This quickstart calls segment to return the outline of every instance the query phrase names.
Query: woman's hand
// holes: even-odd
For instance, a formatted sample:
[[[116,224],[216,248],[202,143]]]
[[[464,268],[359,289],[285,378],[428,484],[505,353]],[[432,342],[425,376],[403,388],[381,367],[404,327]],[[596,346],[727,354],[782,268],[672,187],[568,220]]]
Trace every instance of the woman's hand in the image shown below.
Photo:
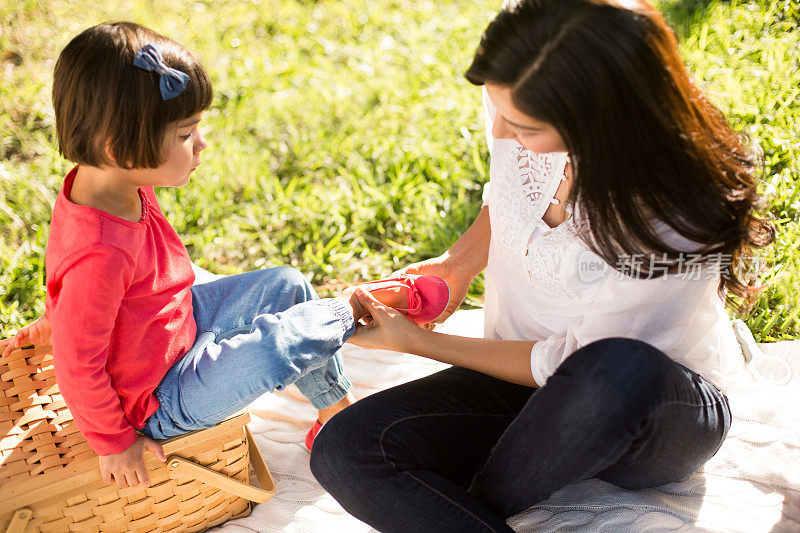
[[[347,341],[365,348],[385,349],[417,355],[445,363],[478,371],[497,378],[531,387],[538,386],[531,375],[530,356],[535,342],[461,337],[425,330],[394,309],[383,305],[370,293],[358,289],[354,294],[372,318],[367,325],[357,326],[355,334]]]
[[[393,275],[405,274],[420,275],[435,275],[445,279],[450,289],[450,301],[444,312],[436,319],[432,323],[423,325],[427,329],[432,329],[436,323],[442,323],[456,311],[466,296],[473,278],[463,271],[448,254],[410,265],[394,273]]]
[[[421,327],[393,308],[383,305],[370,293],[358,288],[354,293],[360,304],[369,316],[367,325],[358,325],[355,332],[348,341],[363,348],[370,348],[383,349],[404,352],[408,352],[414,344],[414,339],[424,332]]]
[[[336,298],[340,300],[349,307],[353,315],[354,321],[357,323],[368,313],[355,295],[355,293],[358,287],[354,285],[353,287],[349,287],[340,293]]]
[[[450,301],[446,309],[434,322],[439,323],[443,322],[453,314],[461,304],[466,296],[473,278],[486,268],[488,260],[488,254],[491,238],[491,226],[488,206],[483,206],[479,214],[465,233],[441,256],[413,264],[397,272],[396,274],[428,274],[440,276],[447,282],[450,288]],[[425,325],[425,329],[433,329],[434,323]]]
[[[150,478],[143,455],[145,450],[152,451],[161,462],[167,461],[162,446],[154,440],[141,434],[131,446],[122,452],[99,457],[100,469],[103,481],[109,484],[115,481],[119,487],[134,487],[141,484],[146,487],[150,486]]]
[[[3,357],[8,355],[13,351],[23,346],[29,345],[44,346],[50,346],[52,343],[52,332],[50,322],[45,313],[33,322],[21,328],[14,337],[6,339],[0,340],[0,348],[3,348],[2,355]]]

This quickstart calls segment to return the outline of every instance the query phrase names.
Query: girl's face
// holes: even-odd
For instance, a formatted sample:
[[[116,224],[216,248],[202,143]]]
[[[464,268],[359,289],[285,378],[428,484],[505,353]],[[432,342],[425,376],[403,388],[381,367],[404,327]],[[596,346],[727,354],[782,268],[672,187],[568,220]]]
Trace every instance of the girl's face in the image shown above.
[[[200,163],[200,153],[207,147],[207,143],[200,132],[199,127],[202,116],[202,112],[169,126],[166,131],[162,147],[164,155],[164,161],[159,167],[153,170],[158,171],[164,182],[159,186],[170,186],[179,187],[187,184],[191,174]]]
[[[185,185],[189,182],[191,174],[200,163],[200,153],[206,148],[207,143],[200,132],[199,125],[202,118],[202,111],[186,119],[169,125],[166,130],[162,145],[163,161],[161,165],[155,168],[133,169],[131,176],[136,186],[172,187],[180,187]]]
[[[550,124],[533,118],[516,108],[512,100],[511,89],[505,86],[486,83],[485,87],[492,103],[496,110],[492,130],[492,137],[499,139],[514,139],[529,151],[536,153],[567,152],[566,145],[557,130]]]

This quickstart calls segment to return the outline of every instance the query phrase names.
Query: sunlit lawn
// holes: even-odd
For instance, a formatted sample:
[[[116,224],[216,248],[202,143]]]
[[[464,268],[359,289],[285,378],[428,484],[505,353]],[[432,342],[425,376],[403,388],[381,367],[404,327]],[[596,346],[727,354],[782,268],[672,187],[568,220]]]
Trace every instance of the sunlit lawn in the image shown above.
[[[217,95],[205,121],[210,145],[190,184],[179,190],[159,190],[160,203],[199,266],[224,274],[289,263],[307,273],[325,296],[330,286],[379,277],[413,261],[440,254],[469,225],[479,209],[481,188],[488,171],[479,92],[462,78],[482,30],[500,3],[496,1],[434,1],[296,0],[187,2],[158,0],[121,3],[107,7],[88,1],[3,2],[0,6],[0,155],[0,335],[7,334],[44,311],[44,255],[51,205],[70,164],[58,157],[50,98],[51,71],[59,50],[81,29],[104,20],[136,20],[182,42],[199,56],[211,74]],[[763,280],[770,285],[746,319],[759,341],[798,337],[798,221],[800,173],[798,31],[798,1],[772,3],[664,2],[660,4],[675,28],[690,67],[737,129],[759,138],[766,155],[764,189],[779,232],[775,245],[763,252],[770,265]],[[483,289],[481,277],[473,285],[467,304],[480,305]]]

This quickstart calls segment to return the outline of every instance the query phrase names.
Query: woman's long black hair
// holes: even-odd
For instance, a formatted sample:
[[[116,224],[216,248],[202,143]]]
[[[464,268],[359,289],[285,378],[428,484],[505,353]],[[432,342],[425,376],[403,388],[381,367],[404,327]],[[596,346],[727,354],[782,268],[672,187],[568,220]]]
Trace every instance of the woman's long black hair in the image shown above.
[[[722,113],[712,105],[692,82],[678,51],[676,38],[657,11],[644,0],[521,0],[507,2],[485,31],[466,78],[475,85],[489,83],[510,87],[515,107],[532,117],[550,123],[559,131],[572,157],[574,178],[569,200],[578,206],[587,230],[582,236],[587,245],[611,265],[619,269],[621,256],[641,255],[666,259],[672,273],[680,265],[680,251],[665,244],[653,229],[653,218],[666,223],[681,235],[701,245],[697,251],[706,259],[721,259],[720,295],[734,294],[750,305],[758,291],[754,280],[740,279],[741,263],[751,257],[752,248],[766,246],[774,240],[774,226],[753,211],[763,206],[756,191],[761,165],[759,154],[731,129]],[[656,265],[646,266],[639,276],[659,276]]]

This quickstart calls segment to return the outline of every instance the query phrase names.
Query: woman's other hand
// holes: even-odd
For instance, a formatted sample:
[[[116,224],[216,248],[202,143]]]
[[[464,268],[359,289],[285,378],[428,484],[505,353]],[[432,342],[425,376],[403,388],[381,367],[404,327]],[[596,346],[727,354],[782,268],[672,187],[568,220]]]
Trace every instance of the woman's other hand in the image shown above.
[[[395,274],[436,275],[444,279],[450,287],[450,301],[445,311],[432,323],[426,325],[425,329],[432,329],[435,324],[443,322],[456,311],[466,296],[473,278],[486,268],[491,237],[491,228],[489,210],[488,206],[483,206],[479,214],[465,233],[441,256],[407,266]]]
[[[431,329],[438,323],[442,323],[454,313],[465,299],[473,277],[463,271],[448,254],[410,265],[392,274],[392,276],[401,274],[424,275],[435,275],[441,277],[447,282],[450,289],[450,301],[444,312],[433,322],[420,326],[426,329]]]
[[[44,346],[50,346],[52,343],[52,333],[50,321],[45,314],[40,317],[33,322],[21,328],[14,336],[7,339],[0,340],[0,349],[3,349],[2,354],[3,358],[13,351],[23,346],[29,345]]]

